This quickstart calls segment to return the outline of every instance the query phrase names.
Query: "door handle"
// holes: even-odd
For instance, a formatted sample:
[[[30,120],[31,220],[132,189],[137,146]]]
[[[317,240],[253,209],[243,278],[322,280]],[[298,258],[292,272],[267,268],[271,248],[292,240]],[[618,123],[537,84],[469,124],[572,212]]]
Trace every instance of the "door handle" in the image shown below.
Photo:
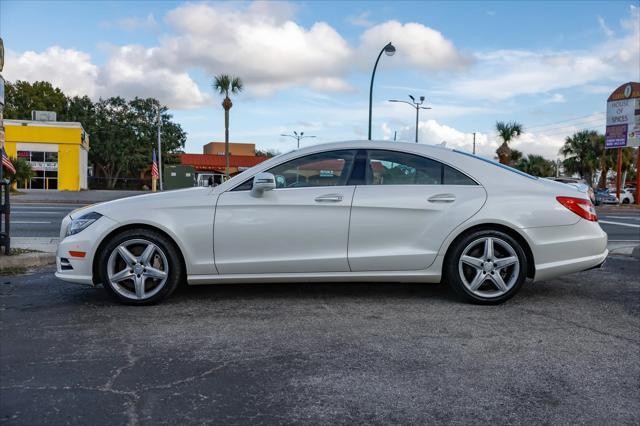
[[[436,203],[450,203],[455,202],[456,198],[454,194],[439,194],[431,196],[428,200],[429,202]]]
[[[322,195],[315,198],[316,203],[317,202],[338,202],[342,201],[343,197],[341,194],[325,194],[327,195]]]

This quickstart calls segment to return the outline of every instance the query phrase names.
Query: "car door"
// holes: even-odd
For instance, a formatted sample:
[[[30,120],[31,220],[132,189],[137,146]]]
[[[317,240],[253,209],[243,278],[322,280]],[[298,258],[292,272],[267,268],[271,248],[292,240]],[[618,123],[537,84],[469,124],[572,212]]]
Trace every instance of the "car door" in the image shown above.
[[[356,150],[338,150],[307,155],[287,162],[265,171],[273,174],[276,179],[276,189],[264,192],[261,197],[251,196],[251,180],[222,194],[217,204],[214,226],[214,256],[217,269],[222,274],[243,274],[341,272],[349,271],[347,256],[347,246],[350,208],[355,186],[347,185],[356,155]]]
[[[480,185],[460,171],[432,159],[412,154],[387,150],[367,150],[367,185],[357,185],[352,205],[348,251],[349,263],[352,271],[393,271],[425,269],[433,263],[444,239],[453,229],[472,216],[483,206],[487,194]]]

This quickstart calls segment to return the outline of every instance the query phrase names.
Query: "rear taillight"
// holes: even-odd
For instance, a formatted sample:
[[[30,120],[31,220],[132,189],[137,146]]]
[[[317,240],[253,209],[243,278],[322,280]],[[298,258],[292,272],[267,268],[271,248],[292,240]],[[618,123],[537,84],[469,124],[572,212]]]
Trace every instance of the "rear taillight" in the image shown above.
[[[579,216],[587,220],[592,221],[596,221],[598,220],[596,212],[594,207],[590,200],[579,198],[559,196],[556,198],[559,203]]]

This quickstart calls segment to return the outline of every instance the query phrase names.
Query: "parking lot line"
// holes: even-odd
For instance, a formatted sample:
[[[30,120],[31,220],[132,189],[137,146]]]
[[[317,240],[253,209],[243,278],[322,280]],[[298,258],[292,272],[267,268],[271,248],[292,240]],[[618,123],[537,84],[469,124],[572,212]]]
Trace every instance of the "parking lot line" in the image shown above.
[[[49,224],[52,222],[48,221],[11,221],[12,224]]]
[[[639,228],[640,230],[640,225],[631,224],[627,223],[617,222],[600,220],[598,221],[601,223],[612,225],[623,226],[635,228]]]

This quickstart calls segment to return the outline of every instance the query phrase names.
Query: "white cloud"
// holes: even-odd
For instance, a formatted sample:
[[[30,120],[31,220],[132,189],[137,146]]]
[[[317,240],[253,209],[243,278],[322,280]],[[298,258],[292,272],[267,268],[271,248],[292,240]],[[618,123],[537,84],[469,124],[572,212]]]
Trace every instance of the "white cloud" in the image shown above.
[[[614,31],[609,28],[604,19],[600,16],[597,17],[597,18],[599,26],[605,35],[606,36],[610,38],[614,36]]]
[[[25,80],[30,82],[43,80],[51,82],[55,86],[60,88],[69,95],[84,95],[95,96],[97,91],[96,80],[98,73],[98,67],[91,62],[90,56],[86,53],[72,49],[65,49],[57,46],[53,46],[40,53],[32,51],[27,51],[19,55],[11,51],[7,51],[6,65],[4,72],[5,78],[10,81]]]
[[[154,15],[150,13],[146,17],[142,18],[138,17],[128,17],[112,21],[105,21],[101,23],[101,27],[109,29],[114,28],[126,31],[133,31],[141,29],[146,30],[152,30],[158,28],[159,24],[156,20]]]
[[[172,108],[181,109],[188,109],[200,106],[210,101],[211,95],[202,92],[186,71],[156,65],[154,58],[157,50],[145,48],[141,46],[129,45],[113,49],[110,59],[100,71],[97,81],[100,95],[105,97],[117,94],[127,97],[155,97]]]
[[[471,64],[471,58],[460,53],[455,47],[453,42],[444,37],[441,32],[418,23],[407,23],[403,24],[397,21],[389,21],[369,28],[362,34],[360,50],[361,54],[370,57],[372,52],[378,52],[390,41],[397,49],[392,61],[388,61],[391,66],[397,66],[408,65],[429,70],[439,70],[462,69]]]
[[[565,103],[566,101],[566,99],[564,95],[558,93],[554,93],[553,95],[548,98],[545,102],[546,103]]]
[[[369,20],[370,12],[371,11],[364,11],[359,14],[354,16],[350,16],[347,18],[348,22],[355,26],[368,27],[374,24]]]
[[[352,51],[348,44],[331,26],[324,22],[317,22],[307,29],[294,22],[289,15],[291,10],[283,7],[283,3],[253,3],[250,7],[242,9],[232,9],[204,3],[189,3],[172,10],[167,16],[167,21],[179,35],[165,39],[157,55],[159,60],[173,67],[184,66],[198,67],[211,75],[222,72],[243,76],[248,89],[252,87],[262,94],[286,87],[309,85],[324,90],[342,91],[349,90],[349,85],[341,78],[349,68]]]
[[[80,51],[53,46],[40,53],[28,51],[18,55],[10,51],[7,55],[7,64],[4,74],[8,81],[25,80],[30,82],[41,81],[48,81],[68,95],[87,95],[92,98],[115,96],[134,97],[155,97],[172,108],[185,109],[196,107],[208,101],[210,96],[201,92],[195,82],[183,71],[173,71],[166,68],[155,67],[149,59],[154,49],[146,49],[140,46],[129,46],[114,48],[107,64],[101,68],[92,63],[89,55]]]
[[[457,96],[487,99],[498,101],[521,95],[531,95],[596,83],[604,80],[617,81],[637,80],[640,76],[640,43],[640,17],[637,8],[632,6],[630,10],[630,18],[621,21],[621,26],[625,31],[625,35],[618,37],[611,37],[592,48],[579,51],[549,51],[499,50],[476,53],[477,62],[473,70],[467,75],[452,81],[450,88]]]
[[[435,120],[431,119],[419,121],[419,143],[438,145],[445,142],[447,147],[473,152],[473,132],[464,132],[452,127],[442,124]],[[552,132],[548,134],[531,132],[523,134],[509,145],[514,149],[520,150],[525,154],[537,154],[551,160],[558,158],[558,151],[563,144],[565,136]],[[487,158],[496,158],[496,150],[502,142],[495,134],[489,133],[476,132],[476,153]],[[398,140],[407,141],[415,141],[415,126],[406,126],[399,129],[398,134]],[[382,129],[386,140],[392,133],[390,126],[384,122]],[[577,126],[574,130],[578,130]]]

